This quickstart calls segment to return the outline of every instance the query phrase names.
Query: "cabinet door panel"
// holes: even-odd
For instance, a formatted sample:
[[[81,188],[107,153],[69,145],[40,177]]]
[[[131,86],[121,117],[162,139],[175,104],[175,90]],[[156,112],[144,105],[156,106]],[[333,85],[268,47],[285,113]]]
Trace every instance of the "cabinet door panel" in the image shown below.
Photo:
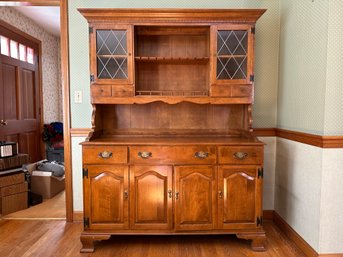
[[[261,192],[261,185],[262,179],[258,178],[257,175],[258,167],[254,166],[224,166],[219,168],[218,174],[219,218],[219,227],[224,229],[235,228],[254,228],[257,226],[256,221],[261,214],[261,200],[260,196]]]
[[[88,178],[84,177],[84,193],[85,191],[84,201],[85,217],[89,217],[89,229],[123,229],[128,228],[128,168],[125,166],[104,166],[106,165],[92,166],[90,165],[85,167],[88,169]]]
[[[131,223],[131,227],[135,229],[170,229],[172,226],[172,166],[131,166],[130,171],[130,180],[131,194],[130,198],[131,206],[131,213],[130,217]]]
[[[211,64],[211,92],[212,92],[211,96],[219,96],[219,94],[224,94],[220,96],[235,97],[252,97],[252,87],[247,88],[242,86],[247,85],[251,85],[253,82],[251,75],[253,75],[253,48],[254,34],[250,31],[252,30],[250,25],[219,25],[211,27],[211,57],[212,55]],[[240,90],[235,89],[234,85],[238,86]],[[242,88],[246,92],[241,92]]]
[[[176,190],[175,199],[175,230],[208,230],[213,228],[214,226],[216,214],[216,179],[215,168],[212,166],[180,166],[175,168],[175,192]]]
[[[96,84],[133,84],[133,71],[132,36],[132,27],[128,25],[96,25],[90,30],[91,46],[91,71],[93,76],[92,81]]]

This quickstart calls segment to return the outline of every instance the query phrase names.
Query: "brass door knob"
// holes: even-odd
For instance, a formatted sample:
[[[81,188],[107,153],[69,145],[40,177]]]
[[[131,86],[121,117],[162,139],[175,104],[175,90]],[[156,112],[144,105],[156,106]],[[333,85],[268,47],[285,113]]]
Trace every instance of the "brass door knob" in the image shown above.
[[[5,120],[0,120],[0,124],[1,126],[5,126],[9,123]]]

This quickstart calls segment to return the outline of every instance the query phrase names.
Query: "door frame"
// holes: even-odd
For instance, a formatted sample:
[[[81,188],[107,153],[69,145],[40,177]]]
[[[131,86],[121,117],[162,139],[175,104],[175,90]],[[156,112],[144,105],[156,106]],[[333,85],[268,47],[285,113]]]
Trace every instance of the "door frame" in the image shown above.
[[[63,122],[64,144],[64,153],[65,175],[65,186],[66,208],[66,222],[73,222],[73,198],[72,175],[71,143],[70,130],[70,97],[69,74],[69,40],[68,17],[68,0],[23,0],[21,1],[19,0],[11,2],[11,4],[5,4],[8,6],[12,5],[13,6],[60,6],[60,16],[61,32],[60,36],[61,54],[61,77],[63,92]],[[0,1],[1,3],[6,1]],[[41,72],[41,67],[39,67],[39,68]],[[43,115],[41,115],[42,120]]]

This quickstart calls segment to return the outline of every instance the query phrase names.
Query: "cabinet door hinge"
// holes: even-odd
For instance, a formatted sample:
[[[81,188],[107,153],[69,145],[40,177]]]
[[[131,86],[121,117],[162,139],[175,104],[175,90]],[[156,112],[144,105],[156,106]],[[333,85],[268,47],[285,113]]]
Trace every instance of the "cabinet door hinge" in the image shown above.
[[[94,82],[94,75],[92,75],[94,74],[90,75],[90,82]]]
[[[263,218],[261,215],[259,218],[258,216],[256,220],[257,226],[262,226],[263,224]]]
[[[89,34],[92,34],[93,32],[93,27],[89,27]]]
[[[250,75],[250,82],[254,82],[254,75]]]
[[[89,218],[88,217],[84,217],[84,227],[85,229],[89,228]]]
[[[83,178],[87,177],[88,179],[88,169],[87,168],[83,168]]]
[[[259,167],[261,168],[258,168],[258,178],[263,178],[263,174],[264,170],[263,167]]]
[[[254,34],[255,34],[255,27],[251,27],[251,33]]]

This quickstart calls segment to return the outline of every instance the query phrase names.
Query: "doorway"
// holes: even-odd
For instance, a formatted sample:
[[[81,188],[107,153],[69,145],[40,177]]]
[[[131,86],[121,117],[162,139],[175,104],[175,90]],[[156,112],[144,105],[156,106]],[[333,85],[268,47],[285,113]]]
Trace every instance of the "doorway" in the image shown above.
[[[67,212],[67,221],[72,221],[72,209],[71,190],[71,186],[67,186],[67,191],[66,196],[62,197],[68,199],[66,203],[67,204],[65,208],[66,208]],[[61,63],[64,63],[64,67],[62,67],[62,70],[59,77],[66,76],[66,67],[68,68],[67,56],[63,54],[60,54],[61,59]],[[32,5],[43,5],[45,6],[51,4],[56,7],[59,8],[59,1],[50,1],[47,3],[43,1],[42,0],[40,4],[39,1],[32,1]],[[41,151],[37,150],[35,152],[41,154],[36,158],[40,160],[40,156],[44,156],[44,150]],[[61,1],[61,8],[63,5],[63,9],[66,10],[66,1]],[[61,80],[64,81],[64,85],[68,84],[66,79],[65,78]],[[68,144],[69,137],[67,133],[65,137]],[[64,102],[60,104],[61,109],[65,104],[65,102]],[[42,109],[39,109],[39,114],[43,114]],[[19,5],[20,3],[11,2],[11,4],[14,4]],[[64,101],[68,101],[69,97],[65,97],[65,95],[63,96],[68,99]],[[68,180],[68,181],[70,181],[71,180],[67,174]],[[66,42],[63,38],[61,42]],[[66,51],[66,48],[64,44],[64,51]],[[25,1],[25,5],[29,4]],[[66,20],[64,26],[66,27]],[[63,122],[65,118],[63,116]],[[68,126],[69,124],[70,123],[65,124]],[[40,134],[38,134],[38,135],[40,139]],[[44,146],[40,148],[44,149]],[[71,185],[71,182],[67,184]],[[43,123],[41,122],[40,126]],[[31,7],[27,7],[25,8],[29,8]],[[68,115],[68,117],[66,119],[70,117]],[[70,158],[66,158],[69,159],[70,161]],[[0,4],[1,6],[1,1]],[[64,91],[67,92],[69,91]],[[35,144],[38,145],[40,144]]]

